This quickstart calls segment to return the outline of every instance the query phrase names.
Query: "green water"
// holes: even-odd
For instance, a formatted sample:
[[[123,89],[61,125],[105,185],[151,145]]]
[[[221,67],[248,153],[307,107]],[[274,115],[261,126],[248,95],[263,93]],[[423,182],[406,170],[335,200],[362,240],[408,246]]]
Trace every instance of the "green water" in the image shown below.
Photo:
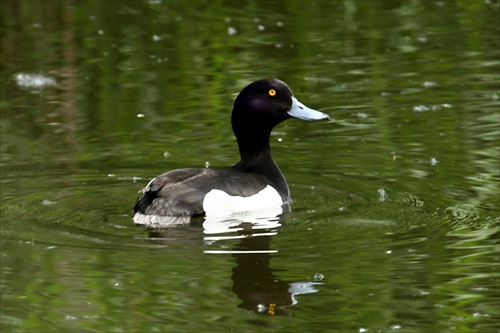
[[[3,1],[1,5],[1,104],[0,146],[1,156],[1,332],[460,332],[481,333],[500,332],[499,241],[500,203],[500,7],[498,1],[159,1]],[[230,125],[230,112],[235,96],[246,84],[263,77],[277,77],[287,82],[302,103],[329,114],[335,122],[309,123],[291,119],[276,128],[271,139],[274,158],[287,178],[293,196],[292,211],[267,224],[242,223],[240,230],[209,233],[200,220],[189,226],[154,230],[132,224],[132,208],[139,191],[152,177],[171,169],[183,167],[223,167],[237,162],[238,152]]]

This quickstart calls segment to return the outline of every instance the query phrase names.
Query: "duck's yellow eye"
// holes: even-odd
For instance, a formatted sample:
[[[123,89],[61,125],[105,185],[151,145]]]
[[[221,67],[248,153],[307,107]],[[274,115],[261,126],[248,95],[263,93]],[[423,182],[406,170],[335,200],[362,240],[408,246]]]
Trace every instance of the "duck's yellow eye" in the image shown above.
[[[269,96],[274,97],[275,97],[277,93],[275,89],[270,89],[268,92]]]

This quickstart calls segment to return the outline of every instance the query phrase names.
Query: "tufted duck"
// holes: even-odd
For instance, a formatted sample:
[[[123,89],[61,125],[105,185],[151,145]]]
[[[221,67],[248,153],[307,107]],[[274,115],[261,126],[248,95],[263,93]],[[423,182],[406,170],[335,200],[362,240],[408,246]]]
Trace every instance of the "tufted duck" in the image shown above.
[[[223,169],[193,168],[179,169],[167,172],[151,180],[143,190],[134,207],[135,214],[134,219],[135,223],[151,225],[158,224],[165,225],[187,223],[192,216],[229,216],[254,211],[270,211],[275,216],[282,212],[281,207],[290,203],[290,192],[285,178],[271,156],[269,139],[272,129],[287,118],[296,118],[309,121],[330,119],[328,115],[307,107],[296,99],[288,86],[282,81],[275,79],[263,79],[254,82],[244,88],[236,98],[232,112],[232,128],[237,140],[241,160],[231,167]]]

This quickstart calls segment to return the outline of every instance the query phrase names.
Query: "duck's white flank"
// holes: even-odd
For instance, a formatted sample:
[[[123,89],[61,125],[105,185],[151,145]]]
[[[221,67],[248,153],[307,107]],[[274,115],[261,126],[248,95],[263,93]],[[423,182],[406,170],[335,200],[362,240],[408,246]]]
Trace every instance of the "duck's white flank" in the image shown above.
[[[283,201],[278,193],[272,186],[268,185],[264,189],[254,195],[247,197],[232,196],[220,190],[214,189],[207,193],[203,202],[203,208],[207,217],[219,217],[239,215],[243,215],[258,211],[272,211],[277,213],[276,215],[282,212]]]
[[[134,215],[133,219],[135,223],[144,225],[153,226],[163,227],[179,225],[184,225],[189,223],[191,218],[190,216],[170,216],[150,215],[146,215],[138,212]]]

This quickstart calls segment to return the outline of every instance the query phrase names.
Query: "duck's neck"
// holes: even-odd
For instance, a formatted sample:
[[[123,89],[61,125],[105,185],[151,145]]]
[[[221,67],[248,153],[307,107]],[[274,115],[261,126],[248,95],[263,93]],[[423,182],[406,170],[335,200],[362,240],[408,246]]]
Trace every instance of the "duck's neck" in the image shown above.
[[[239,139],[238,144],[240,152],[240,156],[241,160],[234,167],[236,170],[244,172],[261,174],[271,181],[282,197],[283,201],[289,201],[290,197],[289,187],[284,176],[272,158],[269,140],[269,135],[264,136],[259,136],[267,139],[261,141],[255,140],[245,140]]]

